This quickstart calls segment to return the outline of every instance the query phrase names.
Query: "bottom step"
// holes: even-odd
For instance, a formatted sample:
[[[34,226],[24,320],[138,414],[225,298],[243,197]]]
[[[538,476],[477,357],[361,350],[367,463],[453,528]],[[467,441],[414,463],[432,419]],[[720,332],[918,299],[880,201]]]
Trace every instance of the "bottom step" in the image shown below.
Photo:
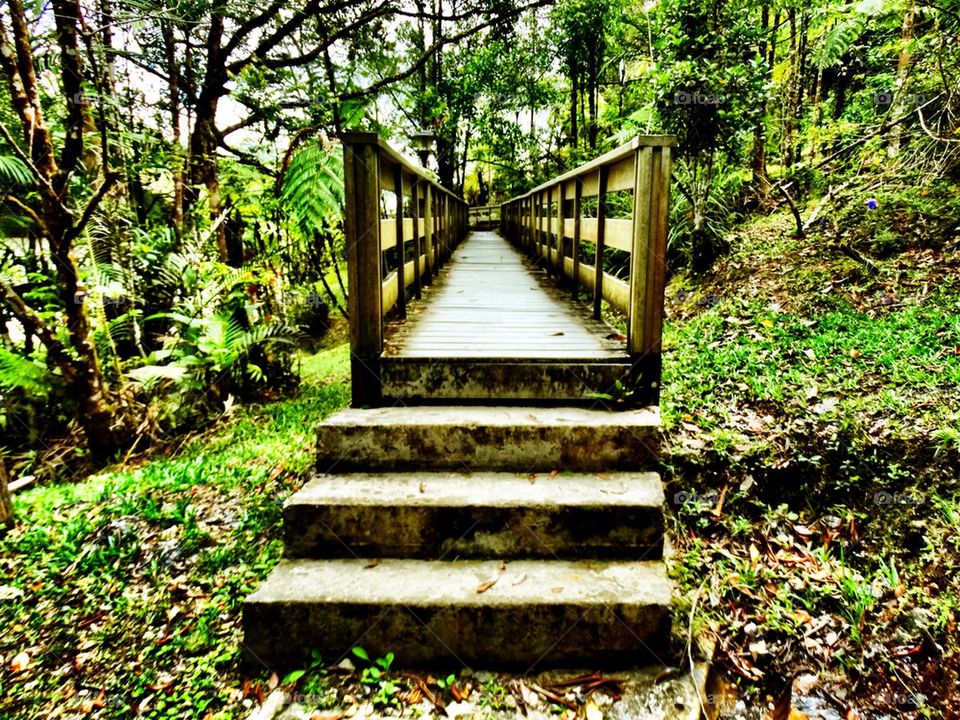
[[[259,590],[245,600],[243,615],[245,645],[250,659],[278,666],[294,666],[317,648],[327,662],[334,663],[358,644],[377,657],[393,651],[400,666],[421,667],[450,663],[531,669],[535,667],[581,663],[625,666],[666,659],[671,588],[662,562],[516,561],[503,565],[495,561],[351,560],[298,560],[281,562]]]

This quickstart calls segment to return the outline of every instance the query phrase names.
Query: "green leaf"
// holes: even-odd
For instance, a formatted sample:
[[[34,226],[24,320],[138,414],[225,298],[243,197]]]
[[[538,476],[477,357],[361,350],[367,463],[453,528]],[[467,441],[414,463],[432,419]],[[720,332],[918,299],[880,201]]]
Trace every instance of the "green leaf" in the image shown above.
[[[351,651],[356,657],[369,663],[369,656],[366,650],[362,647],[356,646]]]
[[[305,675],[306,671],[301,669],[302,670],[296,670],[291,672],[284,677],[280,685],[288,685],[296,683],[297,681]]]

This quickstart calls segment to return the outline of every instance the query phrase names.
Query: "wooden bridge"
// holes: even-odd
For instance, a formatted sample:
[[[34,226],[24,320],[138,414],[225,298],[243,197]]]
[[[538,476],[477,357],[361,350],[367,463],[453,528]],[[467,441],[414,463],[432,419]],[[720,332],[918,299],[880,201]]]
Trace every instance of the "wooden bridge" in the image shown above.
[[[502,400],[596,401],[597,397],[616,395],[635,404],[655,404],[658,396],[671,137],[639,137],[588,164],[543,184],[497,209],[497,231],[484,231],[495,216],[491,208],[470,209],[374,135],[349,135],[344,138],[353,389],[353,406],[375,406],[399,401]],[[604,320],[620,316],[619,330]]]
[[[669,663],[670,587],[663,560],[664,493],[656,472],[664,263],[673,137],[640,137],[491,210],[473,210],[373,134],[343,137],[353,406],[319,424],[317,435],[317,476],[289,500],[284,510],[285,559],[245,605],[244,624],[249,657],[272,664],[295,664],[317,647],[333,663],[358,643],[372,653],[396,652],[398,664],[537,667],[541,665]],[[671,689],[667,716],[697,718],[700,709],[695,697],[685,714]]]

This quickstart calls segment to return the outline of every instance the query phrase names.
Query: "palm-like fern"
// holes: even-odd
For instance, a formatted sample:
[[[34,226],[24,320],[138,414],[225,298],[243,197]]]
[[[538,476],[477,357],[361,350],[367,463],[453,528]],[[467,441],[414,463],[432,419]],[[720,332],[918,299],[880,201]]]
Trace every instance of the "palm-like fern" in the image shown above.
[[[15,390],[21,390],[29,396],[37,398],[45,397],[50,392],[50,383],[46,367],[42,364],[0,347],[0,391],[7,392]]]
[[[216,387],[228,380],[241,383],[245,378],[259,384],[265,377],[264,369],[251,358],[255,351],[261,351],[267,359],[275,345],[292,345],[296,331],[280,323],[262,324],[246,329],[232,315],[223,313],[207,317],[191,317],[174,311],[163,315],[180,327],[176,337],[171,337],[167,347],[151,356],[152,364],[127,372],[130,377],[146,384],[161,379],[180,381],[190,379],[204,381]],[[166,365],[158,364],[167,360],[172,361]]]
[[[0,155],[0,185],[16,187],[28,187],[33,185],[33,177],[28,167],[18,158],[11,156],[6,156]]]
[[[280,198],[304,237],[312,238],[331,224],[331,219],[339,217],[344,203],[342,153],[338,145],[328,149],[319,143],[311,143],[300,148],[292,158],[284,174]]]

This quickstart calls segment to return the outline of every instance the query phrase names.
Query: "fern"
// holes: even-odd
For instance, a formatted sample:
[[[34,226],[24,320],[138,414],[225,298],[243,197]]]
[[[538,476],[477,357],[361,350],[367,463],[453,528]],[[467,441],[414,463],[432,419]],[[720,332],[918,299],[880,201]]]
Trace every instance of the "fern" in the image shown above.
[[[33,185],[33,177],[28,167],[18,158],[11,156],[6,156],[0,155],[0,184],[16,187],[29,187]]]
[[[816,61],[819,69],[825,69],[836,65],[860,37],[866,28],[867,16],[860,13],[854,13],[835,24],[824,36],[823,45],[817,54]]]
[[[51,391],[46,366],[0,347],[0,390],[7,392],[14,390],[21,390],[31,397],[44,398]]]
[[[304,236],[310,238],[330,224],[330,220],[341,213],[344,201],[342,154],[339,148],[327,150],[319,142],[304,147],[295,154],[284,174],[281,199],[290,215]]]

